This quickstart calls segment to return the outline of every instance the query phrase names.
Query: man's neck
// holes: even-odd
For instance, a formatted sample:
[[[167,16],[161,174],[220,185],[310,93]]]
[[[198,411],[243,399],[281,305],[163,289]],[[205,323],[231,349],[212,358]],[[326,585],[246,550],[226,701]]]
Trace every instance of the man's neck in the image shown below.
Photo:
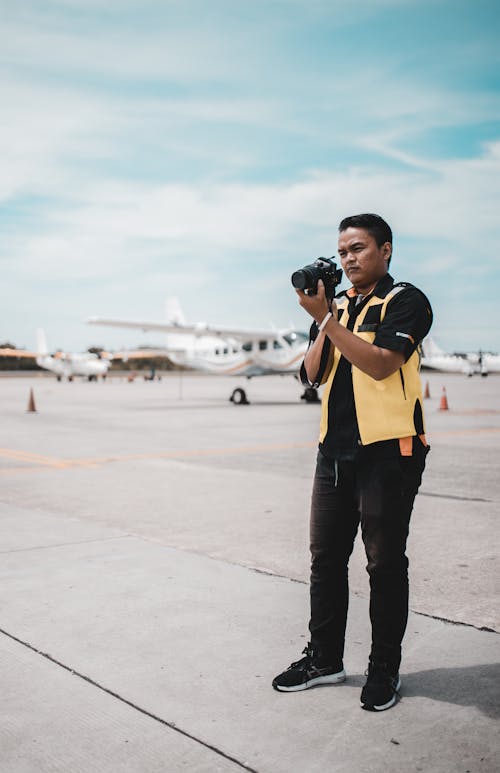
[[[367,286],[359,287],[361,286],[353,285],[355,291],[358,296],[362,296],[364,297],[371,294],[375,288],[378,282],[375,282],[374,284]]]
[[[353,287],[356,293],[365,297],[369,295],[373,292],[380,281],[387,277],[388,273],[387,272],[370,284],[359,286],[353,283]]]

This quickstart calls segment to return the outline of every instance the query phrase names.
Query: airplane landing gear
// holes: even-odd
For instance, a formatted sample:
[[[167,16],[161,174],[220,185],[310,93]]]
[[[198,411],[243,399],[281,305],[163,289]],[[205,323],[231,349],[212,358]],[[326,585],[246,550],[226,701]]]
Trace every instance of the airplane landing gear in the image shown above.
[[[312,387],[306,387],[303,394],[301,395],[301,399],[305,400],[308,403],[316,403],[320,401],[318,395],[317,390]]]
[[[237,388],[233,390],[233,391],[229,399],[236,405],[248,405],[250,401],[248,401],[245,390],[241,388]]]

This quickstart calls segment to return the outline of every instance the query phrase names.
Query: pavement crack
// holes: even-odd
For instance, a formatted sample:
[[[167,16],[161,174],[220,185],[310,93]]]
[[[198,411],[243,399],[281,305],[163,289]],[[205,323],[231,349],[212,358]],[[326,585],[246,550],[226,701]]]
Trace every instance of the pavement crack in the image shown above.
[[[194,549],[165,543],[160,539],[132,533],[133,536],[146,542],[150,542],[161,545],[167,549],[205,558],[211,561],[219,562],[224,564],[246,570],[263,576],[287,581],[301,585],[308,586],[309,580],[291,576],[261,567],[257,567],[250,564],[233,561],[225,557]],[[472,628],[476,630],[496,633],[500,632],[487,626],[479,626],[475,624],[426,613],[410,607],[408,611],[413,614],[431,618],[441,622],[461,626]],[[359,591],[353,591],[354,595],[360,598],[367,598],[367,595]]]
[[[473,497],[458,495],[447,494],[437,493],[432,492],[420,491],[418,496],[424,496],[438,498],[448,499],[453,500],[475,502],[483,502],[485,503],[492,502],[492,500],[484,498],[478,497]]]
[[[233,763],[240,768],[251,773],[260,773],[257,770],[251,767],[213,745],[199,738],[193,734],[181,728],[175,723],[164,719],[131,701],[96,681],[90,677],[80,672],[55,658],[48,653],[43,652],[31,644],[0,628],[0,633],[56,665],[131,708],[143,715],[174,731],[213,752],[217,755]]]
[[[494,633],[498,635],[500,632],[490,627],[486,626],[480,626],[469,623],[463,621],[459,621],[444,617],[423,612],[416,610],[411,610],[415,615],[423,616],[429,618],[452,625],[469,627],[482,632],[489,632]]]
[[[150,543],[158,544],[166,549],[176,551],[190,555],[204,558],[208,560],[218,562],[230,566],[242,569],[269,577],[281,579],[307,586],[309,581],[279,573],[275,571],[261,567],[257,567],[249,563],[235,561],[223,556],[218,555],[204,550],[198,550],[190,547],[186,547],[164,542],[163,539],[132,532],[130,536],[133,536],[145,542]]]
[[[99,542],[105,542],[115,540],[128,539],[134,535],[129,534],[123,534],[110,537],[97,538],[88,540],[76,541],[61,543],[56,543],[48,545],[40,545],[23,548],[16,548],[8,550],[0,550],[0,555],[5,554],[27,552],[39,550],[43,550],[55,548],[65,547],[88,544]]]

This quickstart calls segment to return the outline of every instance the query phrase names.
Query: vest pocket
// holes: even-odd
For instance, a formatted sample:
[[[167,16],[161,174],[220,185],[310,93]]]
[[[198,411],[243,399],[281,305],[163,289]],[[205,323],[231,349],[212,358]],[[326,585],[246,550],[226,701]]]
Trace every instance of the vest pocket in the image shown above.
[[[376,323],[362,323],[358,328],[358,332],[376,332],[380,324]]]

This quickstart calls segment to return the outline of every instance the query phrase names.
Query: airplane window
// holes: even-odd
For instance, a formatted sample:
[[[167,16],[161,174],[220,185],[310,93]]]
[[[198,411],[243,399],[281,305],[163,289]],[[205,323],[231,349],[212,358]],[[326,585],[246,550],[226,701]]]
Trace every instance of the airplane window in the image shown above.
[[[283,347],[281,343],[279,341],[275,340],[273,342],[273,349],[277,350],[278,349],[282,349]]]
[[[292,332],[283,336],[284,340],[290,345],[310,340],[309,339],[309,335],[305,333],[297,331]]]
[[[252,342],[245,342],[242,346],[242,348],[243,350],[248,352],[252,351]]]
[[[220,349],[215,349],[215,355],[220,355]]]
[[[228,353],[228,349],[226,346],[223,350],[223,352],[226,356]]]
[[[264,351],[267,350],[268,343],[267,340],[263,340],[259,341],[259,349],[260,351]]]

